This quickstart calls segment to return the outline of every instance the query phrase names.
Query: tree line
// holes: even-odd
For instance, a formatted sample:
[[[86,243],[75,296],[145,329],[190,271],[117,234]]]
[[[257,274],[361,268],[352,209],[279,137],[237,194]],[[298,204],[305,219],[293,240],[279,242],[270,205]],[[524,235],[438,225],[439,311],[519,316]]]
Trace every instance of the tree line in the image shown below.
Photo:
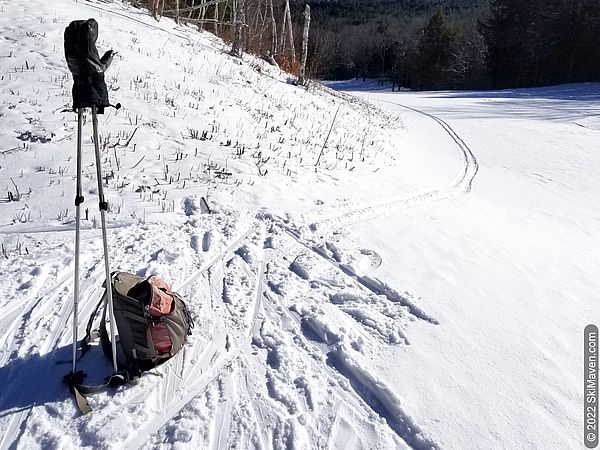
[[[129,0],[134,6],[146,8],[155,19],[159,20],[164,16],[172,17],[179,23],[195,24],[199,29],[212,32],[232,44],[232,54],[239,55],[244,51],[251,52],[264,57],[273,64],[278,64],[284,69],[296,75],[300,75],[304,9],[300,10],[297,8],[293,10],[289,0]]]
[[[493,88],[534,86],[572,82],[600,81],[600,0],[437,0],[301,0],[134,0],[134,4],[145,7],[158,19],[165,14],[195,24],[222,37],[227,41],[237,41],[241,50],[267,56],[291,72],[298,71],[298,56],[302,43],[305,4],[310,5],[312,15],[306,72],[312,78],[343,79],[358,77],[391,80],[395,85],[419,89]]]
[[[322,11],[315,5],[315,29],[312,33],[313,50],[320,65],[314,68],[317,76],[335,79],[355,77],[384,78],[402,86],[418,89],[497,88],[534,86],[572,82],[600,81],[600,0],[491,0],[487,2],[451,0],[440,4],[431,12],[431,3],[415,1],[389,3],[385,1],[375,3],[367,1],[364,11],[358,6],[353,10],[348,2],[334,7],[325,1]],[[386,14],[386,10],[392,10],[395,14]]]

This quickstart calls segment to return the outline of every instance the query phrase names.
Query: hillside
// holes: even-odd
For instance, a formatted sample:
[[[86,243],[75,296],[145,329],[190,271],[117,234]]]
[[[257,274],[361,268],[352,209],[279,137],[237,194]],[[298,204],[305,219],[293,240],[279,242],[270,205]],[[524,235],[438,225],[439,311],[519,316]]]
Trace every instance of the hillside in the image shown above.
[[[158,441],[194,443],[200,447],[234,445],[312,446],[330,432],[332,444],[345,442],[334,430],[356,429],[357,442],[396,446],[405,439],[427,442],[417,427],[391,429],[383,418],[372,421],[373,411],[349,385],[350,372],[327,365],[329,351],[316,336],[340,342],[340,364],[357,365],[351,343],[383,342],[400,346],[411,315],[404,303],[390,304],[344,274],[330,257],[304,254],[316,244],[307,228],[338,202],[371,198],[370,183],[409,188],[421,183],[413,168],[432,166],[434,161],[398,147],[397,134],[404,127],[398,116],[315,84],[307,90],[290,85],[288,75],[249,55],[242,61],[227,55],[228,47],[211,35],[154,19],[119,3],[61,1],[3,2],[1,68],[4,78],[0,93],[2,129],[0,133],[2,207],[2,306],[8,310],[0,325],[3,346],[0,360],[3,448],[18,443],[19,447],[137,446]],[[120,110],[108,109],[100,119],[100,142],[108,209],[109,244],[112,268],[142,275],[158,274],[182,293],[191,306],[196,327],[188,349],[176,361],[158,370],[166,380],[157,387],[157,377],[144,377],[137,386],[92,397],[92,418],[78,417],[76,406],[60,380],[70,366],[55,363],[69,358],[71,333],[76,129],[76,115],[69,111],[71,79],[62,54],[63,29],[71,20],[93,16],[100,22],[99,50],[112,48],[119,52],[106,76],[111,99],[124,105]],[[82,271],[79,337],[83,335],[87,317],[100,297],[103,273],[91,126],[88,111],[84,125]],[[83,357],[81,365],[97,383],[111,370],[100,354]],[[378,255],[338,249],[335,256],[365,270]],[[313,270],[318,278],[325,274],[315,263],[330,265],[324,287],[303,299]],[[318,305],[342,283],[353,283],[327,313]],[[363,294],[375,302],[358,317],[338,309],[359,304]],[[354,419],[340,423],[335,417],[340,401],[353,410]],[[373,313],[382,322],[374,331],[360,323]],[[212,213],[202,213],[199,197],[206,198]],[[44,385],[33,387],[35,373],[44,373]],[[130,421],[136,416],[138,433],[131,435]],[[394,401],[388,407],[402,410]]]

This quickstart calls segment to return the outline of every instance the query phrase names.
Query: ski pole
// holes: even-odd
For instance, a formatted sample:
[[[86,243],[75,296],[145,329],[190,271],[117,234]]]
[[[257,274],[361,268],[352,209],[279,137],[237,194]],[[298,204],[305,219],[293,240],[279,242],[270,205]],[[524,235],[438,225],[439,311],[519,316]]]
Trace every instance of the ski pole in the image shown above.
[[[105,262],[106,288],[109,313],[113,366],[115,375],[118,371],[116,349],[115,319],[114,315],[113,306],[112,288],[109,259],[108,254],[108,248],[106,222],[105,214],[108,208],[108,204],[105,200],[103,191],[101,163],[98,136],[98,129],[97,108],[96,104],[92,106],[93,141],[94,140],[97,175],[99,198],[99,207],[101,218],[104,258]]]
[[[78,112],[77,147],[77,180],[75,201],[76,211],[75,249],[74,292],[73,325],[72,372],[76,372],[77,351],[78,329],[78,312],[79,290],[79,265],[80,243],[80,205],[84,200],[82,193],[81,179],[82,161],[82,134],[83,110],[79,107]]]

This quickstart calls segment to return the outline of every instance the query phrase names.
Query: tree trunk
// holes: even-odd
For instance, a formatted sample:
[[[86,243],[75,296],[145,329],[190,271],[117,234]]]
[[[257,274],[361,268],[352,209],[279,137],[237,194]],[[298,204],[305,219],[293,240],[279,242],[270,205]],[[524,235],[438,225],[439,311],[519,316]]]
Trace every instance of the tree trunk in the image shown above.
[[[291,17],[291,13],[289,5],[289,0],[286,0],[286,19],[287,25],[288,39],[291,51],[292,62],[296,63],[295,62],[296,60],[295,53],[295,48],[293,36],[293,33]]]
[[[218,14],[218,4],[215,4],[213,19],[214,17],[214,34],[217,35],[218,33],[218,23],[219,19]]]
[[[159,20],[158,13],[159,8],[159,4],[160,0],[153,0],[152,6],[152,10],[153,16],[156,20]]]
[[[279,46],[279,50],[278,54],[285,55],[286,40],[286,25],[287,13],[289,6],[289,2],[286,0],[284,13],[281,26],[281,30]]]
[[[202,9],[201,7],[200,9],[198,17],[201,21],[199,23],[199,27],[202,32],[204,29],[204,21],[207,7],[205,6],[206,0],[201,0]]]
[[[176,22],[179,26],[180,22],[180,0],[176,0],[175,9],[176,7]]]
[[[274,15],[273,0],[266,0],[268,1],[270,21],[271,21],[271,31],[272,35],[271,44],[271,48],[270,53],[273,58],[277,55],[277,32],[275,16]]]
[[[302,52],[300,74],[298,84],[303,85],[306,83],[305,76],[307,58],[308,48],[309,31],[310,25],[310,7],[308,4],[305,6],[304,19],[305,19],[303,32],[302,45]]]
[[[233,44],[231,51],[231,55],[238,57],[242,57],[243,47],[243,35],[245,24],[245,0],[237,0],[237,10],[234,15],[235,19],[235,32]]]
[[[188,17],[187,18],[191,20],[194,11],[196,0],[192,0],[191,10],[190,8],[188,15]]]
[[[231,10],[231,8],[228,1],[224,1],[226,2],[223,2],[224,6],[221,12],[221,16],[219,19],[219,23],[221,26],[221,33],[223,33],[223,24],[225,23],[225,19],[227,12],[228,6]]]

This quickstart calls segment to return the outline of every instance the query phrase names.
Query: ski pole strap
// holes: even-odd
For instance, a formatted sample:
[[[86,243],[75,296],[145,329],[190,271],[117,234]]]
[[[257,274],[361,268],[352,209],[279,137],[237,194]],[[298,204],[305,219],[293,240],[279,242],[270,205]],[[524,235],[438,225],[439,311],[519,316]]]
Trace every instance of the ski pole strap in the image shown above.
[[[105,300],[104,305],[102,316],[99,327],[99,331],[100,341],[103,352],[108,359],[112,361],[112,347],[110,339],[108,332],[106,328],[106,313],[109,306],[108,303],[108,299],[102,298]],[[109,289],[113,287],[110,285]]]
[[[70,390],[74,395],[78,408],[83,415],[87,414],[93,410],[84,394],[90,394],[102,392],[110,388],[115,388],[126,384],[131,378],[130,373],[126,371],[120,372],[109,377],[104,384],[98,385],[85,385],[83,382],[87,375],[82,371],[77,371],[76,373],[71,372],[63,377],[63,382],[68,385]]]
[[[75,396],[75,399],[78,407],[80,411],[83,415],[87,414],[92,411],[92,409],[87,400],[79,391],[75,386],[71,386],[71,389]]]
[[[125,371],[113,375],[106,379],[105,383],[98,385],[85,385],[81,384],[76,386],[82,394],[92,394],[102,392],[109,388],[113,388],[121,386],[126,384],[130,379],[129,374]]]
[[[102,296],[95,307],[88,321],[88,323],[86,329],[86,334],[85,338],[88,342],[89,341],[91,337],[91,333],[93,325],[93,322],[102,304],[105,300],[104,296]]]
[[[70,390],[74,395],[76,403],[80,412],[84,415],[92,411],[92,409],[84,395],[80,391],[79,387],[86,377],[86,374],[82,371],[78,371],[74,372],[71,372],[63,377],[63,382],[68,385]]]

